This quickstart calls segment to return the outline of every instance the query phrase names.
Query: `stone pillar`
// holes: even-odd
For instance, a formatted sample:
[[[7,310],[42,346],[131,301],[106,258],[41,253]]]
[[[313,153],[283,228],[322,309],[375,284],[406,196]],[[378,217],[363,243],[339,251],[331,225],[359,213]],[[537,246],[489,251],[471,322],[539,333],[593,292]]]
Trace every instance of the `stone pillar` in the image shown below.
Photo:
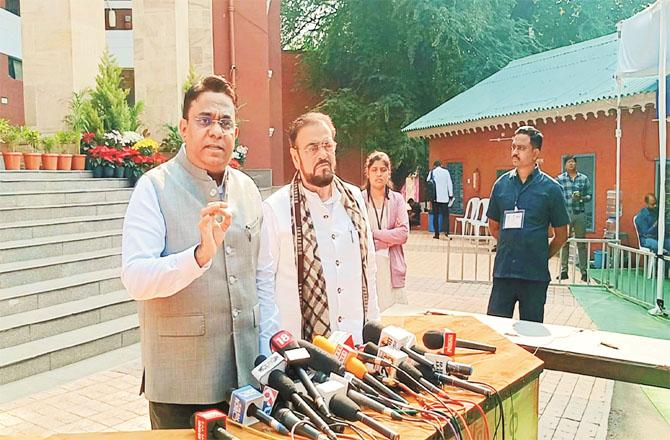
[[[213,43],[212,20],[212,0],[189,0],[188,15],[189,41],[190,49],[189,60],[191,65],[199,76],[205,76],[213,73]]]
[[[80,91],[87,87],[94,87],[99,62],[106,45],[104,23],[104,0],[51,0],[47,2],[40,0],[21,0],[24,103],[26,125],[33,126],[45,133],[51,133],[64,128],[63,119],[69,112],[68,104],[74,91]]]
[[[187,76],[189,67],[189,0],[133,0],[134,42],[134,66],[136,101],[144,101],[145,105],[144,111],[140,119],[157,141],[164,136],[163,124],[168,123],[174,124],[179,121],[183,96],[182,87]]]

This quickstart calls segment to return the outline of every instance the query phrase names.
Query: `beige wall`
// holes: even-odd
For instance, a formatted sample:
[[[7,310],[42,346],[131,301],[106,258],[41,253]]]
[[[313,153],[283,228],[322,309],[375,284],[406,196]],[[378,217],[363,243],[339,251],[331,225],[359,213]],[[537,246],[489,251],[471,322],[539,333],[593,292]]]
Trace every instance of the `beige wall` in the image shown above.
[[[196,73],[200,76],[208,75],[213,73],[213,44],[212,21],[212,0],[189,0],[188,7],[189,51],[190,49],[189,59],[190,63],[194,68]]]
[[[183,98],[182,87],[187,77],[190,64],[194,65],[196,72],[200,75],[211,73],[213,68],[212,51],[212,13],[210,0],[133,0],[134,41],[135,48],[134,65],[136,101],[145,101],[145,109],[141,119],[156,140],[162,138],[165,133],[162,127],[165,123],[177,123],[180,117]]]
[[[68,104],[72,96],[72,92],[94,86],[97,67],[106,44],[104,31],[103,0],[51,0],[47,2],[40,0],[21,0],[23,73],[25,120],[26,125],[34,126],[44,133],[52,133],[63,128],[63,119],[68,112]]]

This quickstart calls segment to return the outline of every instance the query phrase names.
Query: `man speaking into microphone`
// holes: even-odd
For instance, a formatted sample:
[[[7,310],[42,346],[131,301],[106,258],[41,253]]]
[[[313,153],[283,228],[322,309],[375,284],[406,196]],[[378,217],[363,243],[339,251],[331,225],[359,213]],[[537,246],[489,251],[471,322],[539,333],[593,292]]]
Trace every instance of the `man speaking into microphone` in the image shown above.
[[[360,343],[363,324],[368,320],[378,320],[379,316],[375,277],[376,272],[374,242],[367,216],[366,205],[358,188],[344,182],[335,175],[336,157],[335,128],[329,116],[321,113],[307,113],[297,118],[289,128],[290,153],[296,172],[291,183],[285,186],[266,199],[263,205],[264,219],[262,230],[257,275],[257,287],[261,308],[261,350],[268,346],[266,341],[281,328],[310,341],[316,335],[329,335],[331,331],[342,330],[350,333]]]
[[[128,292],[138,303],[143,368],[144,373],[142,389],[148,401],[152,429],[188,428],[191,415],[196,411],[216,407],[226,411],[225,399],[228,390],[250,382],[253,362],[258,353],[258,303],[255,286],[255,266],[259,243],[258,238],[262,212],[260,192],[247,175],[228,166],[238,132],[236,123],[235,94],[231,86],[223,77],[211,75],[198,82],[185,93],[180,132],[185,141],[175,158],[150,171],[140,178],[130,200],[123,227],[122,262],[122,281]]]

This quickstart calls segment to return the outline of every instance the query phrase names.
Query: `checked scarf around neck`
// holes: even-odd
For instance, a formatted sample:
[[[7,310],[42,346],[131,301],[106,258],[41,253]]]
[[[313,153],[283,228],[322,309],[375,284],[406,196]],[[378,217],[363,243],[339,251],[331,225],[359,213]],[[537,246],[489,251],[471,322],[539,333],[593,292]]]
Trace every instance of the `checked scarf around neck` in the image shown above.
[[[311,341],[315,335],[329,336],[331,331],[326,288],[322,265],[318,250],[318,246],[313,221],[306,203],[305,190],[299,173],[296,173],[291,183],[290,192],[292,225],[298,277],[298,287],[302,319],[302,339]],[[357,202],[353,194],[344,184],[342,180],[335,176],[332,182],[341,194],[341,202],[350,218],[358,234],[360,247],[362,281],[362,303],[365,323],[368,308],[368,282],[367,277],[368,251],[367,247],[368,237],[367,225]]]

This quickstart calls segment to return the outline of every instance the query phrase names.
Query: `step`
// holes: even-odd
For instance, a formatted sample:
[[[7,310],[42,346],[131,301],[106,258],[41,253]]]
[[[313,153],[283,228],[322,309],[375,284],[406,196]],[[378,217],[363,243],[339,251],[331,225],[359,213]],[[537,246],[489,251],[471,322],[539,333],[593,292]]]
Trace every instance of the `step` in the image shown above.
[[[79,233],[12,241],[0,242],[0,264],[5,263],[24,261],[42,258],[75,254],[84,250],[99,250],[111,248],[119,248],[121,245],[121,229],[113,231],[100,231]]]
[[[260,189],[268,188],[272,186],[272,169],[244,169],[243,172],[250,176],[256,184]]]
[[[131,186],[127,179],[117,179],[113,178],[107,179],[80,178],[54,179],[47,179],[43,178],[35,179],[7,179],[0,175],[0,194],[4,193],[29,190],[34,191],[74,190],[79,189],[96,189],[119,188],[127,188]]]
[[[7,241],[22,240],[26,240],[34,238],[49,237],[60,235],[100,231],[121,230],[123,225],[123,214],[113,214],[111,215],[90,216],[57,218],[52,218],[37,220],[31,220],[4,224],[0,224],[0,244]]]
[[[137,313],[137,307],[135,302],[124,289],[101,295],[96,295],[76,301],[66,303],[29,311],[4,317],[0,323],[0,349],[21,344],[110,320]]]
[[[110,189],[85,189],[53,191],[20,191],[0,193],[0,206],[4,208],[17,207],[38,206],[64,204],[91,203],[97,202],[128,201],[132,193],[133,188],[112,188]]]
[[[57,279],[21,285],[0,290],[0,317],[65,303],[82,299],[96,295],[100,295],[123,289],[120,277],[120,267],[97,271],[87,272]]]
[[[102,202],[80,203],[65,204],[39,205],[19,207],[5,207],[0,205],[0,221],[4,224],[16,222],[38,220],[52,219],[73,217],[124,214],[128,205],[128,201],[115,201],[113,202]]]
[[[18,170],[14,171],[0,170],[0,179],[16,180],[25,179],[31,180],[40,179],[54,180],[55,179],[92,178],[92,171],[58,171],[44,170],[36,171]]]
[[[81,360],[130,345],[139,341],[139,328],[137,315],[133,314],[119,318],[11,347],[0,349],[0,384],[9,383],[36,374],[65,366]]]
[[[118,267],[121,265],[121,248],[112,248],[62,256],[44,258],[33,260],[0,264],[0,289],[36,282],[56,279],[82,273]]]

